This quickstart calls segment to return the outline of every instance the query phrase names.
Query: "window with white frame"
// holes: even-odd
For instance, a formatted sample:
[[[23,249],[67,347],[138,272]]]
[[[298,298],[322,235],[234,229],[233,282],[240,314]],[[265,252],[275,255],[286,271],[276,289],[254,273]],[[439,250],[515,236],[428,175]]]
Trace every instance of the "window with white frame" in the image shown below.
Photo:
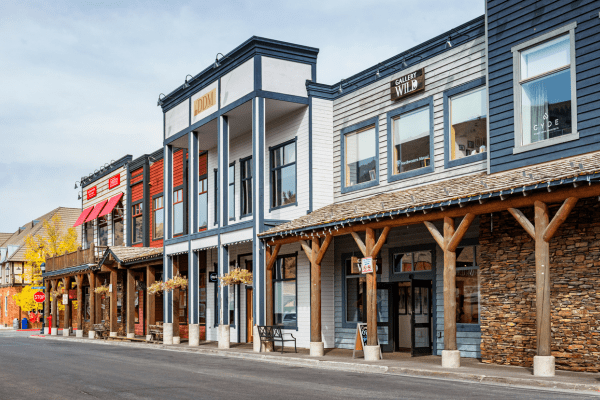
[[[184,219],[183,221],[184,216],[183,207],[183,189],[178,189],[173,191],[173,235],[183,234],[183,225]]]
[[[112,210],[113,244],[115,246],[124,246],[124,219],[123,215],[124,211],[123,205],[121,201],[119,202],[113,211]]]
[[[142,242],[143,238],[143,205],[141,202],[132,206],[132,226],[131,230],[132,234],[132,243],[137,243]]]
[[[163,238],[164,234],[164,197],[160,196],[153,199],[153,239],[158,239]]]
[[[228,214],[229,220],[235,220],[235,164],[230,164],[228,172]]]
[[[516,147],[536,148],[577,138],[576,109],[574,34],[575,23],[517,46],[513,47],[515,104],[515,117]]]

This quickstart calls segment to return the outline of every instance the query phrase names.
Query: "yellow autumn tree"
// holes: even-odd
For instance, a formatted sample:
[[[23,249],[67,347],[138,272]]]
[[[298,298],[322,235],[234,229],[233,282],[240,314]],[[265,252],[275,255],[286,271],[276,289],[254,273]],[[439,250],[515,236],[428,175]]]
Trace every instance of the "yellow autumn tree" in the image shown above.
[[[69,228],[65,231],[64,226],[61,225],[61,219],[60,215],[56,214],[49,220],[43,220],[42,233],[34,236],[28,235],[25,239],[25,258],[26,262],[23,271],[23,282],[28,284],[17,294],[13,296],[16,303],[22,310],[27,312],[43,310],[43,303],[34,302],[33,295],[37,290],[32,288],[42,284],[41,265],[49,257],[74,251],[78,248],[77,234],[74,228]],[[63,308],[59,301],[59,308]]]

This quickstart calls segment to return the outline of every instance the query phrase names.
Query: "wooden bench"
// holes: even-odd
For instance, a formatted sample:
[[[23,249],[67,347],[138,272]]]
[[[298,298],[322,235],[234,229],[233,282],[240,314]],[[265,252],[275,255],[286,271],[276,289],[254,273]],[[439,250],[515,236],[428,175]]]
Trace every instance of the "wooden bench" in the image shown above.
[[[291,333],[287,333],[292,337],[288,339],[284,339],[281,327],[277,326],[258,326],[258,330],[261,342],[272,342],[275,347],[275,341],[281,342],[281,353],[283,353],[284,347],[284,342],[294,342],[295,351],[297,354],[296,339]],[[261,348],[262,351],[262,345]]]
[[[149,325],[149,335],[153,336],[152,337],[152,340],[162,340],[163,338],[163,328],[162,324],[159,324],[155,325]]]
[[[92,331],[96,332],[96,334],[100,336],[100,338],[106,339],[108,336],[108,329],[103,325],[105,324],[94,324],[92,327]]]

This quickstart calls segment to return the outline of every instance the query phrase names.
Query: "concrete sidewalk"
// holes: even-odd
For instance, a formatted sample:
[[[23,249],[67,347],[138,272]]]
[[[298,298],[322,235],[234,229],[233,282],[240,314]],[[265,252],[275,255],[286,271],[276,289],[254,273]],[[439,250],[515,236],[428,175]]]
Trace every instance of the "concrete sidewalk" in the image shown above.
[[[460,369],[447,369],[441,367],[441,358],[437,356],[410,357],[409,353],[384,353],[384,359],[376,362],[367,362],[362,359],[362,352],[357,352],[357,359],[352,359],[352,350],[336,349],[325,349],[325,357],[310,357],[307,349],[298,349],[298,353],[294,353],[292,348],[286,348],[283,355],[279,352],[259,353],[253,352],[251,344],[232,344],[232,348],[225,350],[217,349],[217,342],[203,342],[197,347],[191,347],[186,343],[175,345],[166,345],[154,343],[134,342],[123,340],[106,340],[44,335],[35,335],[30,338],[45,340],[59,340],[92,344],[125,346],[143,349],[151,349],[195,353],[276,363],[288,365],[344,371],[417,376],[454,380],[459,380],[487,384],[504,384],[527,387],[595,392],[600,395],[600,374],[564,371],[556,371],[556,377],[545,378],[532,376],[532,368],[484,364],[476,359],[462,358]]]

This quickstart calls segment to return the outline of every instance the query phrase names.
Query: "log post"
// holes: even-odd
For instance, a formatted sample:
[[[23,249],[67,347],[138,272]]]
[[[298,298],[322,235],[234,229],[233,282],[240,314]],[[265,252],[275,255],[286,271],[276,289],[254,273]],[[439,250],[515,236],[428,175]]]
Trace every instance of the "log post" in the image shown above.
[[[150,329],[149,325],[156,325],[155,300],[155,295],[148,293],[147,289],[146,291],[146,334],[149,335]],[[151,266],[146,266],[146,277],[147,275],[146,284],[146,288],[148,289],[155,281],[155,269]]]
[[[444,240],[444,268],[443,272],[444,298],[444,350],[457,350],[456,335],[456,253],[453,251],[449,251],[447,247],[454,233],[454,219],[446,217],[444,220],[443,234]]]
[[[367,345],[371,346],[375,346],[378,344],[377,331],[377,291],[376,272],[374,267],[372,273],[367,274]],[[372,251],[375,244],[374,230],[371,228],[367,228],[365,242],[365,251],[368,256],[372,256]]]
[[[90,319],[90,326],[96,324],[95,306],[96,302],[95,300],[96,276],[95,272],[92,271],[87,274],[88,278],[89,285]]]
[[[103,301],[102,300],[102,296],[99,295],[95,293],[94,292],[93,296],[95,300],[95,308],[90,311],[95,314],[95,323],[98,324],[104,321],[103,311],[102,306]],[[102,285],[101,280],[99,274],[95,274],[95,287],[98,287]]]
[[[126,332],[128,338],[135,338],[135,297],[136,293],[135,288],[135,281],[132,268],[128,268],[126,271],[126,293],[127,297],[126,306],[127,309],[126,314]]]
[[[179,300],[180,290],[178,289],[174,289],[172,294],[173,296],[173,344],[180,344],[180,324],[179,317],[180,307]],[[180,275],[179,266],[179,255],[173,257],[173,277]]]
[[[311,252],[309,260],[311,265],[311,290],[310,294],[311,302],[311,332],[310,336],[311,348],[311,355],[323,356],[323,351],[315,347],[319,347],[322,345],[321,322],[321,265],[316,263],[316,257],[320,248],[320,240],[317,238],[313,238]]]
[[[110,272],[110,283],[112,290],[110,293],[110,329],[110,336],[116,337],[118,333],[118,327],[117,304],[117,291],[118,293],[117,284],[118,277],[116,268],[112,268]]]
[[[83,276],[84,275],[80,274],[75,276],[76,283],[77,287],[77,324],[76,337],[83,337],[83,310],[84,306],[83,295],[83,287],[82,289],[83,281]]]
[[[69,290],[71,286],[71,277],[63,277],[63,285],[64,291],[67,296],[67,303],[64,307],[64,315],[63,332],[63,336],[69,336],[70,325],[69,327],[71,315],[70,309],[71,307],[71,302],[69,298]]]

